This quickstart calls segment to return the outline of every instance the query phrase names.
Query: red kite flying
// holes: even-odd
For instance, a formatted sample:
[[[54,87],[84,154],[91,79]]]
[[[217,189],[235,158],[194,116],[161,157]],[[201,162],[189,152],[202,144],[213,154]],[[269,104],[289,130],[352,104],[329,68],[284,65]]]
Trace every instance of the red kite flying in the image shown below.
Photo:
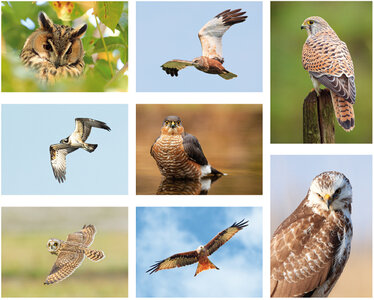
[[[208,256],[215,252],[219,248],[235,235],[238,231],[243,229],[244,227],[248,226],[248,222],[243,219],[239,222],[234,224],[228,228],[222,231],[213,238],[209,243],[204,246],[200,246],[194,251],[187,252],[175,254],[170,257],[158,262],[150,267],[150,269],[146,271],[151,274],[160,270],[173,268],[193,264],[198,262],[197,270],[194,276],[205,270],[212,269],[219,269],[208,258]]]
[[[166,62],[161,66],[164,71],[172,76],[178,76],[178,71],[183,69],[188,66],[193,66],[199,70],[205,72],[205,73],[216,74],[227,80],[237,77],[237,75],[226,70],[222,65],[224,61],[222,54],[222,38],[224,34],[232,25],[246,21],[247,16],[243,16],[246,12],[240,12],[241,9],[232,10],[228,9],[220,13],[202,27],[198,34],[202,48],[202,56],[194,59],[193,61],[181,60],[176,59]]]

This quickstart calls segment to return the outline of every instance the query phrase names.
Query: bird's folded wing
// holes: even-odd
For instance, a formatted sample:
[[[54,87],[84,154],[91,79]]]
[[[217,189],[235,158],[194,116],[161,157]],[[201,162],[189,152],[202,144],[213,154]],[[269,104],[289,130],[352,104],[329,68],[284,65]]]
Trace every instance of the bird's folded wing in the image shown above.
[[[271,297],[300,297],[316,289],[329,275],[333,262],[333,258],[338,248],[336,238],[336,234],[327,234],[328,231],[320,230],[323,223],[323,218],[318,215],[307,214],[303,217],[293,214],[282,223],[275,232],[271,242]]]
[[[150,272],[148,273],[151,274],[160,270],[167,269],[175,268],[176,267],[180,267],[192,264],[198,262],[198,256],[197,251],[188,251],[190,252],[179,253],[171,256],[161,261],[156,262],[156,263],[149,268],[146,272]]]
[[[203,166],[208,164],[208,162],[204,154],[200,144],[196,137],[190,134],[186,133],[183,137],[183,146],[186,153],[191,160]]]
[[[241,9],[237,9],[232,11],[229,9],[224,11],[216,16],[211,20],[204,25],[200,30],[198,34],[201,43],[202,49],[202,55],[211,58],[215,58],[222,62],[223,62],[222,47],[222,37],[227,30],[234,24],[244,22],[247,16],[243,16],[246,12],[240,12]]]

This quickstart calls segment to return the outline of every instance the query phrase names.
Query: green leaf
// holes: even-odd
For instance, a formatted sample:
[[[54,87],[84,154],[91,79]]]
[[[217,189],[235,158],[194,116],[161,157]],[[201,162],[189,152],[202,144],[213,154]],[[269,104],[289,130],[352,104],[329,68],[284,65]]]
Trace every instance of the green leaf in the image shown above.
[[[122,37],[118,36],[119,37],[108,37],[104,38],[105,43],[108,50],[108,51],[112,51],[118,49],[119,51],[122,47],[122,49],[127,49],[127,47],[125,45]],[[96,41],[94,45],[94,53],[106,52],[105,51],[105,47],[104,49],[103,41],[100,39]]]
[[[95,15],[99,17],[100,21],[106,25],[108,27],[114,32],[115,29],[120,19],[124,5],[124,2],[105,2],[99,1],[98,0],[97,5],[94,9],[94,11]]]

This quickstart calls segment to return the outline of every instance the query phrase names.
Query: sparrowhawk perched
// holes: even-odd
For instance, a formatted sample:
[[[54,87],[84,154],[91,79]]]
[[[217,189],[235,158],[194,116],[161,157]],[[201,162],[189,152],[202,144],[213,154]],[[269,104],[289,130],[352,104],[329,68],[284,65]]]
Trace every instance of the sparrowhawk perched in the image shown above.
[[[169,116],[164,119],[161,129],[161,134],[156,140],[152,146],[150,152],[152,156],[155,160],[162,175],[166,177],[194,179],[206,176],[220,176],[224,174],[210,166],[196,137],[185,132],[180,118],[176,116]]]
[[[306,19],[300,28],[307,30],[308,36],[304,44],[302,54],[302,60],[304,69],[308,71],[312,80],[314,88],[318,95],[320,83],[330,90],[332,100],[337,120],[340,125],[344,130],[349,131],[353,130],[355,123],[353,105],[355,101],[356,94],[354,70],[352,59],[345,43],[340,40],[338,36],[325,20],[318,16],[314,16]]]

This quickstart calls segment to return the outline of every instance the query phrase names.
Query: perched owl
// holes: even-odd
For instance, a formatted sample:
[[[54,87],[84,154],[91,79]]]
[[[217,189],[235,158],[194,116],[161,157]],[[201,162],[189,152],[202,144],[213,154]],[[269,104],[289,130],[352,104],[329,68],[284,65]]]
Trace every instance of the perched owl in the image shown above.
[[[56,79],[69,76],[77,77],[82,74],[84,67],[84,49],[80,38],[83,36],[88,26],[84,24],[75,29],[69,26],[54,24],[44,12],[40,12],[38,19],[40,27],[28,37],[21,52],[20,56],[24,64],[37,72],[37,77],[45,82],[54,83]]]
[[[96,233],[96,229],[94,225],[84,225],[81,231],[69,234],[66,241],[53,238],[49,240],[47,244],[48,250],[51,254],[56,254],[58,257],[53,267],[44,284],[49,285],[63,280],[71,275],[80,265],[86,256],[91,260],[95,262],[102,260],[105,256],[103,251],[93,250],[88,248],[92,243]]]

